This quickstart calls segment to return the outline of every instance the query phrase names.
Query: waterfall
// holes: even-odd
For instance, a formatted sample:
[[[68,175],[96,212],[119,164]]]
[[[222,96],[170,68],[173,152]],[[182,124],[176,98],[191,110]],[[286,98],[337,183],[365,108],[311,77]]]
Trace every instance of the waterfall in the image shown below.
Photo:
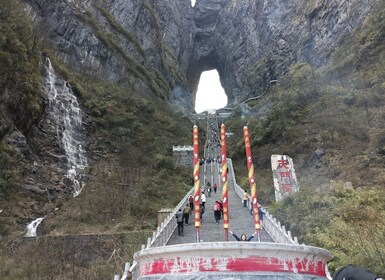
[[[47,75],[45,79],[44,88],[49,100],[49,109],[50,113],[57,123],[57,133],[67,158],[68,170],[66,176],[72,183],[74,197],[78,196],[81,192],[84,185],[78,172],[87,166],[87,159],[85,155],[85,151],[82,146],[82,140],[84,133],[84,128],[82,122],[82,116],[77,99],[70,86],[67,82],[57,77],[52,66],[51,61],[47,57],[46,62]]]
[[[80,194],[84,186],[84,182],[82,182],[82,175],[78,173],[87,166],[87,159],[81,143],[84,135],[84,129],[82,121],[82,116],[78,101],[69,84],[65,81],[57,77],[52,66],[51,61],[47,57],[46,66],[47,74],[44,83],[44,90],[48,97],[49,103],[49,115],[55,120],[57,128],[57,135],[60,141],[61,146],[65,152],[68,170],[66,176],[71,183],[74,198]],[[27,225],[27,230],[26,237],[37,237],[37,228],[46,216],[34,220]]]
[[[27,232],[25,236],[26,237],[36,237],[37,235],[37,228],[40,223],[41,223],[44,218],[45,217],[42,217],[37,219],[32,221],[32,222],[27,225]]]

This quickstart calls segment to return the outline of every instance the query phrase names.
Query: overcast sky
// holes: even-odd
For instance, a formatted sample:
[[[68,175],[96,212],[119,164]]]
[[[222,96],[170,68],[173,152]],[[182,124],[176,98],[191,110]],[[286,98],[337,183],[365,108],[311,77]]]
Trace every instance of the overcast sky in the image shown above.
[[[196,1],[195,0],[191,0],[192,7],[193,6],[194,6]]]
[[[217,109],[225,107],[227,104],[227,97],[220,83],[219,76],[217,70],[213,70],[209,71],[206,71],[201,74],[196,97],[195,111],[198,113],[212,109]]]

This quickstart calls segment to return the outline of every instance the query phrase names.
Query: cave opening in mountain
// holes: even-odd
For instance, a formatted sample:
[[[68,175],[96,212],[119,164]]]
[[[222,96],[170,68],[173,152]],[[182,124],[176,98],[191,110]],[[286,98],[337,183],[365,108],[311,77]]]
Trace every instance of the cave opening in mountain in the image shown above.
[[[228,101],[227,96],[220,82],[219,74],[217,70],[211,70],[209,71],[205,71],[201,73],[197,91],[195,98],[195,111],[198,113],[204,112],[213,109],[218,109],[222,108],[226,106]]]

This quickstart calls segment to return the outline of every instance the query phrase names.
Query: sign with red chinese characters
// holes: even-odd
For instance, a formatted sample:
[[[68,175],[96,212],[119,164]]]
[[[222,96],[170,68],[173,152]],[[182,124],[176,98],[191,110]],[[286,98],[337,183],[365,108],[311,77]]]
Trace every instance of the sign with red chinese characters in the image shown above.
[[[292,159],[288,156],[284,155],[271,155],[271,161],[275,191],[275,195],[276,201],[282,200],[284,196],[290,193],[295,192],[299,190],[299,188]]]

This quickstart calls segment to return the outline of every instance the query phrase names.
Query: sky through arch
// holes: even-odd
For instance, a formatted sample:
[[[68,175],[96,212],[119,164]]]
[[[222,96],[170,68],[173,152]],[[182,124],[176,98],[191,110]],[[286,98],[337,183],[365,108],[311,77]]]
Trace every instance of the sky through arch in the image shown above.
[[[195,112],[200,113],[212,109],[219,109],[225,107],[227,104],[227,96],[220,82],[219,75],[217,70],[212,70],[208,71],[205,71],[201,74],[197,92],[196,94],[195,107]]]

